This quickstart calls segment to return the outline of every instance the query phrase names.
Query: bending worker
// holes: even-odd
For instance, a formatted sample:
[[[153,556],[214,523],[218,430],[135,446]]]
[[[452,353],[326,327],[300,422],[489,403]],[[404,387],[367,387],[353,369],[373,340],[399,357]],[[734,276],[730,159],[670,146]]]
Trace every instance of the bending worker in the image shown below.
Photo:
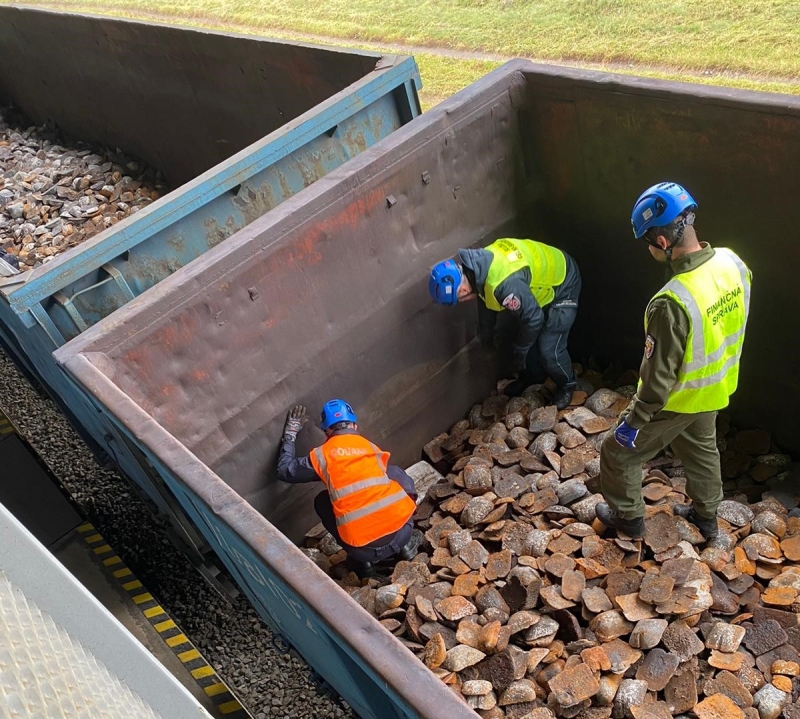
[[[633,235],[648,242],[650,254],[659,262],[667,262],[674,276],[651,300],[645,312],[645,346],[637,392],[614,433],[607,436],[601,447],[601,490],[606,502],[596,505],[598,519],[634,538],[643,536],[645,506],[642,493],[642,464],[670,445],[683,462],[686,476],[686,491],[694,504],[673,506],[673,511],[696,525],[707,540],[718,534],[716,511],[723,496],[719,454],[716,443],[716,412],[726,406],[738,383],[739,367],[750,300],[751,272],[733,251],[699,242],[693,226],[697,204],[682,186],[666,181],[648,189],[638,198],[632,212]]]
[[[453,305],[478,298],[478,336],[485,349],[490,350],[496,345],[495,336],[498,314],[507,310],[516,321],[516,335],[506,376],[518,375],[518,380],[507,387],[504,392],[510,396],[520,395],[529,384],[544,382],[545,374],[550,376],[557,388],[553,401],[560,410],[569,405],[575,385],[575,377],[567,346],[567,337],[576,317],[581,286],[580,274],[576,262],[559,249],[532,240],[500,239],[482,249],[462,249],[457,252],[460,264],[452,260],[441,261],[430,271],[429,290],[434,302],[445,305]],[[507,320],[499,335],[503,335],[508,329]]]
[[[279,479],[292,483],[322,481],[326,488],[315,497],[314,505],[321,522],[348,554],[348,567],[362,576],[376,576],[373,564],[396,556],[409,561],[416,556],[422,537],[422,533],[412,530],[417,497],[413,480],[401,468],[389,464],[389,455],[358,433],[357,418],[351,406],[342,400],[334,399],[324,405],[321,415],[321,426],[327,437],[326,442],[312,451],[308,457],[296,458],[295,441],[305,419],[305,408],[297,405],[288,413],[277,467]]]

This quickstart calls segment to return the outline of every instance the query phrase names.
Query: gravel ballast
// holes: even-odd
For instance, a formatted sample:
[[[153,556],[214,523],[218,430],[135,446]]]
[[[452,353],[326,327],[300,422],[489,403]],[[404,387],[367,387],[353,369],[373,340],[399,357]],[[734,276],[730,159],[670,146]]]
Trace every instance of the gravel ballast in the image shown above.
[[[311,668],[293,651],[281,652],[281,641],[273,643],[273,635],[243,595],[229,603],[212,590],[186,558],[171,544],[164,529],[138,498],[128,483],[114,469],[99,467],[89,449],[50,399],[36,391],[20,373],[6,354],[0,351],[0,406],[72,495],[88,517],[218,672],[256,719],[293,717],[299,719],[348,719],[356,716],[338,697],[332,697],[314,681]]]

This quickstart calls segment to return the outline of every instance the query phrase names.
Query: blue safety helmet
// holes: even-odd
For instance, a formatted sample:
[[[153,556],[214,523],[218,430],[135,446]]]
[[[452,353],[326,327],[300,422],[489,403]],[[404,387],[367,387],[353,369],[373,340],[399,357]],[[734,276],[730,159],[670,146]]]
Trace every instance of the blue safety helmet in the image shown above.
[[[325,403],[322,409],[321,416],[321,429],[326,430],[332,426],[341,422],[348,422],[357,423],[357,418],[351,406],[346,402],[340,399],[334,399]]]
[[[647,189],[637,200],[633,209],[631,219],[634,236],[639,240],[652,227],[662,227],[668,225],[685,212],[697,209],[697,204],[685,188],[673,182],[662,182]]]
[[[446,260],[435,265],[431,271],[429,281],[429,291],[432,298],[436,303],[446,305],[455,305],[458,301],[458,289],[460,285],[462,277],[461,271],[456,263],[452,260]]]

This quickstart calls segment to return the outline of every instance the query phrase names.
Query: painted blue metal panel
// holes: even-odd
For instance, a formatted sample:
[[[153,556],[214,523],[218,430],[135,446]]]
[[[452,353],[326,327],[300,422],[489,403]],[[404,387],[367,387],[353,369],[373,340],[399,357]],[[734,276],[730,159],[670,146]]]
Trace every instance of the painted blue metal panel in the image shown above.
[[[286,584],[286,580],[269,567],[238,534],[215,514],[207,504],[201,501],[181,482],[160,466],[170,486],[195,523],[209,539],[214,549],[265,622],[299,649],[305,660],[319,672],[342,696],[362,719],[416,719],[419,715],[400,698],[395,690],[344,643],[334,628],[325,623],[304,598]]]
[[[261,617],[276,632],[280,633],[326,681],[330,683],[362,719],[433,719],[442,715],[454,719],[468,719],[474,712],[367,613],[351,599],[265,519],[182,446],[178,446],[156,422],[103,378],[94,383],[80,369],[75,374],[87,392],[100,407],[106,404],[109,392],[117,397],[116,408],[123,410],[124,420],[113,416],[114,429],[140,446],[195,525],[199,528]],[[71,372],[90,364],[80,357],[69,363]],[[150,451],[150,444],[160,446],[160,452]]]
[[[174,509],[166,506],[163,488],[154,485],[152,468],[140,466],[140,458],[123,445],[100,411],[94,408],[55,365],[51,352],[270,210],[403,125],[421,112],[416,92],[421,83],[415,61],[411,57],[388,56],[379,60],[374,70],[343,91],[131,217],[35,270],[0,282],[0,341],[20,367],[43,384],[94,449],[104,451],[161,511],[174,516]]]

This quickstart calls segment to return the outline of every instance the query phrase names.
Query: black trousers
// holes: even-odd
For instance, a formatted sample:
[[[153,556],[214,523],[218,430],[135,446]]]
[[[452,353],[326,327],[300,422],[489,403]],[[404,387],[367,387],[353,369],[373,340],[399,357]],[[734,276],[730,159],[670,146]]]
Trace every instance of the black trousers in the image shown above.
[[[527,353],[524,374],[527,384],[543,383],[549,375],[558,388],[576,382],[571,358],[568,351],[568,336],[577,314],[577,303],[568,301],[563,304],[552,303],[544,309],[545,321],[536,342]],[[509,312],[503,312],[498,319],[497,332],[502,349],[501,358],[501,366],[510,359],[511,347],[519,329],[519,321]]]
[[[526,361],[526,369],[529,374],[538,379],[543,376],[551,378],[558,388],[576,382],[571,358],[568,351],[568,336],[577,314],[577,306],[569,304],[558,306],[553,303],[545,309],[546,320],[536,343],[527,354]]]
[[[351,558],[362,563],[374,563],[382,561],[398,554],[410,539],[413,529],[413,516],[397,531],[361,547],[354,547],[342,541],[339,535],[331,500],[327,490],[323,490],[315,498],[314,503],[315,509],[325,529],[330,532]],[[413,480],[404,470],[394,465],[388,465],[387,472],[388,477],[397,482],[415,502],[417,497]]]
[[[526,357],[525,375],[523,384],[543,383],[549,375],[558,388],[575,383],[575,378],[571,358],[568,351],[568,337],[577,315],[579,298],[582,287],[582,281],[577,264],[571,257],[567,256],[567,270],[565,280],[556,290],[554,301],[542,309],[545,319],[537,341],[529,351]],[[502,349],[508,353],[519,330],[518,320],[509,312],[501,312],[498,321],[497,331]]]

